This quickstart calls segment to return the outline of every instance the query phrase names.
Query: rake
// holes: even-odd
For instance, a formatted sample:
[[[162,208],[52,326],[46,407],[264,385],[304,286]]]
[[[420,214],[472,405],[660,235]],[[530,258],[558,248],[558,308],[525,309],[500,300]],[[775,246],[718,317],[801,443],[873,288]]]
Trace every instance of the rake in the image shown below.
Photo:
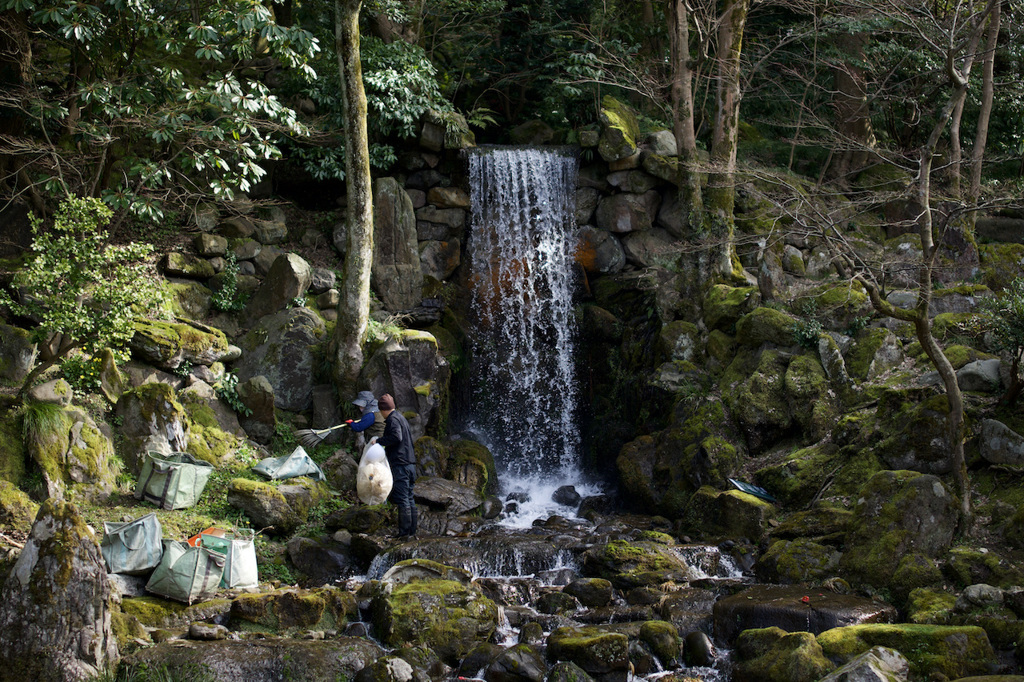
[[[313,448],[319,444],[332,432],[351,425],[347,423],[343,423],[324,429],[302,429],[295,432],[296,438],[301,445],[308,448]]]

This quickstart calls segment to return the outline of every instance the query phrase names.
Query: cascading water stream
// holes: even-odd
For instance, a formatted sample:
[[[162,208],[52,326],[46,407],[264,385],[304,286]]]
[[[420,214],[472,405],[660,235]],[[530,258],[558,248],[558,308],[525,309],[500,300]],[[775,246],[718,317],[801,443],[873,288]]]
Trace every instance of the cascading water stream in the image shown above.
[[[573,313],[573,261],[575,246],[574,202],[578,161],[568,150],[523,148],[480,148],[469,153],[469,180],[472,205],[471,228],[467,251],[470,257],[473,323],[470,341],[472,349],[473,404],[469,411],[469,429],[492,450],[505,491],[530,490],[531,498],[547,500],[558,485],[579,483],[580,440],[577,423],[577,392],[574,360],[576,329]]]

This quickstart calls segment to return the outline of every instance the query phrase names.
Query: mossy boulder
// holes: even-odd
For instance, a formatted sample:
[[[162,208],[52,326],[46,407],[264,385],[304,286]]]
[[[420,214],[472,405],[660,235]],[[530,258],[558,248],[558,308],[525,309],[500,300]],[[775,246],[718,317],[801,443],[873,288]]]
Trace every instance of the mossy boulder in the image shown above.
[[[663,326],[659,338],[659,349],[665,359],[672,360],[694,362],[700,360],[702,355],[700,342],[701,338],[699,329],[695,324],[677,319]]]
[[[614,540],[588,549],[581,557],[582,571],[585,576],[607,579],[618,589],[627,589],[661,583],[671,579],[678,580],[686,580],[691,571],[684,560],[668,546],[658,543],[647,541],[630,542],[625,540]]]
[[[547,642],[547,658],[552,663],[566,661],[576,664],[597,681],[610,682],[623,682],[627,679],[629,670],[629,643],[627,635],[595,626],[587,627],[576,627],[564,626],[555,629],[549,636]]]
[[[163,284],[163,288],[167,292],[170,311],[177,317],[199,320],[205,319],[209,315],[211,308],[212,290],[206,286],[196,281],[168,281]]]
[[[957,507],[954,497],[937,477],[910,471],[883,471],[874,475],[865,483],[854,511],[855,516],[847,538],[847,548],[841,560],[842,574],[852,581],[859,581],[878,587],[888,585],[902,557],[913,550],[927,557],[938,557],[949,549],[957,520]]]
[[[850,376],[862,381],[874,379],[896,366],[903,360],[902,347],[897,337],[888,329],[871,327],[863,330],[856,336],[854,345],[845,357],[846,368]]]
[[[736,661],[733,671],[733,679],[737,682],[815,682],[835,667],[825,656],[813,634],[806,632],[789,633],[777,627],[745,630],[736,641]]]
[[[771,533],[772,537],[783,539],[806,538],[816,539],[817,542],[839,542],[845,535],[853,516],[852,512],[844,509],[821,505],[817,505],[812,509],[789,514]],[[802,506],[798,504],[784,505],[794,507]]]
[[[613,597],[613,587],[611,581],[601,578],[578,578],[564,587],[563,592],[572,595],[585,607],[590,608],[605,606],[611,602]]]
[[[837,628],[818,634],[817,639],[826,657],[838,664],[844,663],[876,646],[886,646],[900,651],[909,660],[911,679],[927,679],[937,673],[952,679],[988,672],[997,665],[996,655],[984,630],[980,627],[903,624],[865,624]]]
[[[454,481],[475,489],[483,495],[494,494],[498,493],[498,481],[495,462],[493,455],[485,445],[469,439],[459,439],[451,442],[450,447],[450,457],[447,470],[447,477]]]
[[[822,580],[834,575],[841,555],[835,548],[820,544],[804,538],[799,538],[794,540],[779,540],[771,544],[766,552],[759,559],[755,567],[758,577],[763,581],[782,584],[804,583]]]
[[[1024,244],[1014,243],[991,243],[978,245],[981,270],[984,283],[994,291],[1001,291],[1007,288],[1014,279],[1020,276],[1021,265],[1024,261]]]
[[[27,494],[7,480],[0,480],[0,528],[24,532],[28,532],[39,510],[39,505],[30,499]]]
[[[722,284],[717,284],[710,287],[704,296],[702,308],[705,325],[710,330],[720,329],[729,332],[741,317],[755,309],[760,304],[760,296],[756,287],[733,287]]]
[[[905,605],[906,619],[913,624],[928,624],[943,625],[950,624],[956,601],[956,595],[940,589],[923,587],[914,589],[908,594]]]
[[[953,464],[950,454],[952,449],[949,439],[948,424],[949,404],[945,394],[935,394],[929,389],[894,389],[881,392],[877,412],[881,419],[881,439],[875,442],[875,450],[890,469],[904,469],[939,475],[951,473]]]
[[[771,344],[775,346],[787,347],[796,344],[795,336],[793,330],[798,318],[774,308],[759,307],[739,318],[736,323],[736,338],[739,343],[752,347],[758,347],[764,344]]]
[[[541,613],[549,615],[564,614],[573,614],[581,608],[580,602],[573,596],[567,593],[560,591],[552,591],[541,594],[537,599],[534,607]]]
[[[708,335],[707,344],[707,356],[717,361],[721,367],[728,366],[734,358],[737,344],[735,337],[727,334],[721,330],[716,329],[711,331]]]
[[[822,442],[811,446],[793,451],[780,462],[758,470],[754,478],[786,507],[803,508],[819,493],[835,466],[838,447],[830,443]]]
[[[111,630],[111,590],[98,539],[74,505],[52,498],[43,502],[24,548],[3,586],[0,610],[0,680],[31,680],[61,682],[70,679],[89,679],[116,662],[119,656],[116,640]]]
[[[808,435],[809,440],[818,441],[824,438],[835,424],[838,414],[837,402],[826,372],[816,357],[808,354],[802,354],[793,358],[786,369],[785,380],[785,390],[790,399],[791,409],[794,419]]]
[[[147,362],[166,370],[175,370],[185,362],[209,366],[229,353],[229,344],[224,333],[216,328],[197,322],[180,318],[173,322],[159,320],[139,319],[135,321],[135,332],[130,343],[131,349]]]
[[[265,377],[273,389],[275,404],[280,409],[298,412],[311,409],[318,359],[321,355],[321,345],[326,337],[324,322],[315,312],[306,308],[290,308],[262,318],[239,342],[244,354],[236,366],[240,383],[261,375]]]
[[[689,500],[682,518],[682,526],[702,538],[745,538],[755,541],[759,540],[767,533],[770,520],[779,512],[775,505],[738,490],[718,491],[708,486],[703,486]]]
[[[949,548],[942,570],[944,576],[957,587],[962,588],[972,585],[982,583],[1004,588],[1024,584],[1024,574],[1014,560],[993,549],[983,549],[961,546]]]
[[[598,152],[605,161],[613,162],[621,160],[631,156],[637,152],[640,131],[636,116],[632,109],[620,101],[610,96],[605,96],[602,100],[599,117],[603,125],[598,145]]]
[[[747,444],[753,453],[761,452],[788,435],[793,425],[793,417],[790,404],[786,394],[785,378],[788,366],[788,357],[775,350],[765,350],[757,357],[753,368],[744,378],[733,383],[729,380],[743,375],[752,358],[738,355],[721,379],[724,402],[746,437]]]
[[[941,585],[944,580],[937,560],[917,552],[912,552],[900,558],[889,584],[890,591],[896,604],[902,606],[913,590]]]
[[[111,437],[99,427],[88,414],[76,408],[66,408],[53,403],[29,403],[23,416],[26,452],[42,473],[48,496],[63,498],[65,491],[73,489],[80,494],[88,496],[106,496],[112,491],[118,470]]]
[[[314,590],[285,589],[267,593],[240,595],[231,601],[230,622],[232,630],[268,633],[283,635],[300,633],[310,630],[340,630],[349,622],[358,620],[359,614],[354,594],[346,591],[326,588]]]
[[[0,380],[14,384],[19,384],[23,382],[35,364],[38,348],[36,343],[32,341],[29,331],[18,327],[12,326],[0,321]]]
[[[682,657],[683,641],[676,627],[672,623],[660,620],[650,620],[644,622],[639,629],[638,640],[646,644],[659,660],[664,668],[673,668],[679,665]]]
[[[269,535],[288,535],[304,520],[288,501],[278,488],[268,483],[246,479],[236,478],[229,483],[227,498],[229,504],[245,513],[255,527],[263,529]]]
[[[161,382],[145,383],[124,393],[116,405],[115,416],[121,423],[119,430],[119,452],[129,471],[135,475],[139,473],[146,454],[143,448],[144,441],[152,437],[167,441],[170,451],[187,452],[189,443],[188,421],[185,409],[172,386]]]
[[[21,416],[13,410],[8,410],[0,418],[0,478],[13,484],[18,485],[26,471],[26,460],[27,454],[25,449]]]
[[[414,581],[404,584],[394,584],[375,592],[371,602],[372,620],[377,636],[385,646],[397,647],[407,643],[429,645],[448,665],[456,665],[476,646],[489,640],[497,625],[498,614],[496,604],[477,590],[458,581],[436,579]]]
[[[180,399],[186,414],[186,423],[189,435],[189,453],[216,466],[222,466],[246,436],[233,409],[217,396],[213,388],[201,381],[197,381],[180,393]]]

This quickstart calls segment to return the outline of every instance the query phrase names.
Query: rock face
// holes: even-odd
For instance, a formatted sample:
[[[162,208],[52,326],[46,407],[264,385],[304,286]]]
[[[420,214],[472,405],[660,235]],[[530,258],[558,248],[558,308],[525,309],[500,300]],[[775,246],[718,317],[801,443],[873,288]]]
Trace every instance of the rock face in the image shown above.
[[[404,330],[397,337],[393,337],[367,360],[362,371],[362,383],[369,385],[375,396],[387,392],[395,398],[396,408],[407,411],[411,410],[420,415],[422,424],[429,430],[437,418],[441,397],[446,395],[450,372],[447,361],[440,355],[435,337],[428,332],[413,330]],[[414,439],[424,434],[413,432]]]
[[[416,216],[410,197],[394,178],[378,178],[374,184],[374,252],[371,284],[386,308],[392,311],[410,310],[422,301],[422,278],[416,228]]]
[[[238,375],[241,383],[255,376],[263,375],[273,389],[275,404],[278,408],[293,411],[302,411],[311,408],[315,377],[314,352],[324,334],[324,324],[316,313],[305,308],[290,308],[261,319],[258,325],[242,338],[240,344],[245,352],[238,364]]]
[[[90,679],[118,659],[118,648],[111,631],[110,586],[97,539],[73,505],[49,499],[41,507],[27,543],[4,586],[0,606],[0,680],[12,682],[26,680],[65,682]]]
[[[288,253],[277,256],[270,267],[265,279],[246,307],[245,314],[249,320],[256,320],[288,306],[293,300],[304,296],[312,281],[312,269],[306,261],[296,254]]]

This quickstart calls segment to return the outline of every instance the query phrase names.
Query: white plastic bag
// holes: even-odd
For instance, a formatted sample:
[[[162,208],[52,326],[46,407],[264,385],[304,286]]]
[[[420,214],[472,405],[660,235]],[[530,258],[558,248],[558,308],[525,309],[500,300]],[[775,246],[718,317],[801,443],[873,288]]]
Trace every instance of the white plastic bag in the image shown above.
[[[356,488],[359,499],[365,504],[370,505],[381,504],[386,501],[393,487],[393,477],[382,446],[375,444],[370,444],[364,451],[358,467],[356,482]]]

